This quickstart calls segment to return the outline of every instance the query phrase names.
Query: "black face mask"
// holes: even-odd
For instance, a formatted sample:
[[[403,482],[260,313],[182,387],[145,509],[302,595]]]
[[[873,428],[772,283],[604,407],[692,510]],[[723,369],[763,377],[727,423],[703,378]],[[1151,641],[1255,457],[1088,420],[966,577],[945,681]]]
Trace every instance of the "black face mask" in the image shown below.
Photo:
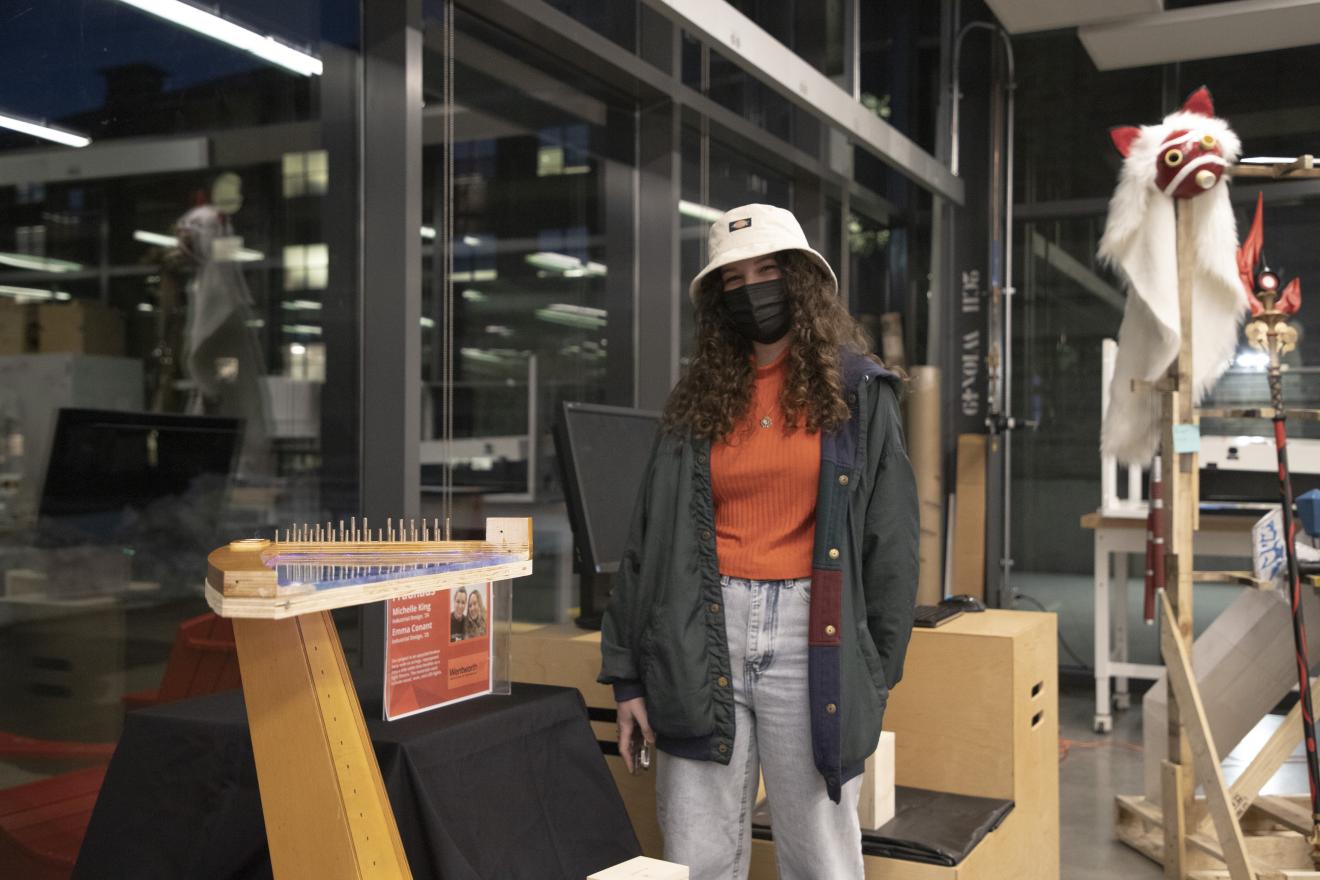
[[[782,278],[754,284],[748,284],[723,294],[736,328],[740,334],[749,340],[763,344],[773,343],[784,337],[790,329],[792,317],[788,296],[783,287]]]

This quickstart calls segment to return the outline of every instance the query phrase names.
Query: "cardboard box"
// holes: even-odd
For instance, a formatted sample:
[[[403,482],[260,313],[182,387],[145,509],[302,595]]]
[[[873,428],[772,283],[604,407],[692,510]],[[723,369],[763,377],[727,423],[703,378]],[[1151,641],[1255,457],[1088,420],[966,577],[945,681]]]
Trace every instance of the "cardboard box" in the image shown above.
[[[24,354],[33,349],[33,329],[34,312],[32,306],[7,300],[0,300],[0,355]]]
[[[123,318],[117,310],[95,301],[80,301],[76,302],[40,304],[37,308],[38,351],[42,353],[79,353],[117,356],[124,354],[125,336]]]

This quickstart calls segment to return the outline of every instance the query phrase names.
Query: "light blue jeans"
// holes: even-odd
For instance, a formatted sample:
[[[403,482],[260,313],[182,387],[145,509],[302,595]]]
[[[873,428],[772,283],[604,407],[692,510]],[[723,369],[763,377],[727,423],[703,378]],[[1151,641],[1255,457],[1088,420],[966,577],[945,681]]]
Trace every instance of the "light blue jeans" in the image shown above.
[[[665,839],[665,860],[689,866],[691,880],[741,880],[748,875],[751,845],[751,816],[758,789],[758,771],[764,775],[780,880],[860,880],[863,876],[860,827],[857,812],[860,776],[844,785],[839,805],[829,800],[823,779],[814,766],[808,708],[808,635],[810,579],[759,582],[722,576],[721,583],[735,699],[735,740],[729,765],[659,754],[657,761],[657,803],[659,820]]]

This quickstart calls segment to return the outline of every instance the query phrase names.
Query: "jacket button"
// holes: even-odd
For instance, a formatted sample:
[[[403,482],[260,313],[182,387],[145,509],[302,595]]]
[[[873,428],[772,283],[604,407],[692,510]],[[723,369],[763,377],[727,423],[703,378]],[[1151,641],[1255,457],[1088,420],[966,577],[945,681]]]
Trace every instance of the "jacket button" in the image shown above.
[[[856,393],[850,393],[848,396],[848,400],[849,404],[856,404],[858,399]]]
[[[703,541],[708,541],[712,537],[710,529],[703,529],[701,533],[701,537]]]
[[[834,715],[837,711],[837,705],[834,703],[828,703],[825,707],[826,714]]]
[[[718,751],[722,754],[727,754],[728,750],[728,745],[724,743],[720,743],[718,747]]]
[[[718,603],[711,603],[709,607],[710,612],[714,614],[718,614],[721,609],[721,605]]]
[[[849,483],[849,477],[847,474],[843,474],[838,477],[838,483],[843,486],[847,486]]]
[[[703,454],[697,454],[697,462],[700,464],[704,464],[706,461],[706,456]]]
[[[723,688],[728,686],[729,682],[728,677],[721,675],[717,680],[718,685]]]
[[[828,551],[828,555],[830,559],[838,559],[840,556],[840,551],[836,548],[832,548]]]
[[[836,633],[836,628],[832,625],[827,625],[825,628],[825,634],[831,636]]]

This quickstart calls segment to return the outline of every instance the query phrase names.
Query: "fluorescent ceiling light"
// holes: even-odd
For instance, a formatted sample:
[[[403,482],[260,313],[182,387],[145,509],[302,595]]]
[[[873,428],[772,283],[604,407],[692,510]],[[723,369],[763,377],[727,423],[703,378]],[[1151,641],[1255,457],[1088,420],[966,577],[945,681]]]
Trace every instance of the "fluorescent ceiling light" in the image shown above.
[[[679,211],[681,215],[708,222],[713,222],[719,219],[723,213],[719,210],[703,204],[683,200],[679,200]]]
[[[307,76],[322,74],[323,66],[319,58],[291,47],[270,37],[252,31],[224,18],[180,0],[119,0],[124,3],[207,37],[223,42],[296,73]]]
[[[1289,164],[1296,162],[1298,157],[1254,156],[1252,157],[1246,157],[1239,160],[1240,164],[1258,164],[1262,165]]]
[[[479,238],[472,235],[464,235],[462,240],[464,244],[470,247],[477,247],[481,242]]]
[[[545,308],[535,310],[534,315],[540,320],[583,329],[597,329],[606,326],[607,320],[607,310],[559,303],[555,303]]]
[[[145,243],[165,247],[176,247],[178,243],[177,237],[173,236],[156,233],[144,230],[135,230],[133,234],[134,240]]]
[[[282,332],[293,334],[303,334],[320,336],[322,333],[322,328],[318,326],[302,324],[287,324],[281,326]]]
[[[482,302],[487,300],[487,296],[479,290],[469,288],[462,291],[462,298],[468,302]]]
[[[135,230],[133,236],[134,240],[148,244],[164,247],[178,247],[178,237],[142,230]],[[227,254],[227,259],[222,257],[222,261],[241,262],[251,262],[265,259],[265,254],[259,251],[242,247],[237,247]]]
[[[495,269],[479,269],[470,271],[458,271],[451,274],[451,281],[456,282],[472,282],[493,281],[498,278],[498,271]]]
[[[137,308],[139,312],[149,313],[155,311],[155,306],[151,303],[146,301],[138,303]]]
[[[322,303],[315,301],[304,299],[293,299],[295,300],[286,301],[282,304],[284,309],[291,310],[322,310]]]
[[[542,251],[529,254],[524,258],[527,263],[541,270],[549,272],[560,272],[566,277],[603,276],[607,274],[606,266],[598,262],[590,261],[584,262],[576,257],[559,253]]]
[[[50,291],[42,289],[8,285],[0,285],[0,296],[10,297],[20,303],[29,302],[55,300],[68,300],[71,296],[65,291]]]
[[[434,227],[423,225],[420,230],[421,237],[428,240],[434,240],[437,236],[437,231]]]
[[[420,325],[424,328],[435,328],[435,319],[425,316],[420,317]]]
[[[85,147],[91,143],[91,139],[82,135],[3,114],[0,114],[0,127],[31,135],[55,142],[74,147]]]
[[[60,273],[78,271],[84,267],[79,263],[34,255],[8,252],[0,252],[0,265],[4,265],[22,269]]]

